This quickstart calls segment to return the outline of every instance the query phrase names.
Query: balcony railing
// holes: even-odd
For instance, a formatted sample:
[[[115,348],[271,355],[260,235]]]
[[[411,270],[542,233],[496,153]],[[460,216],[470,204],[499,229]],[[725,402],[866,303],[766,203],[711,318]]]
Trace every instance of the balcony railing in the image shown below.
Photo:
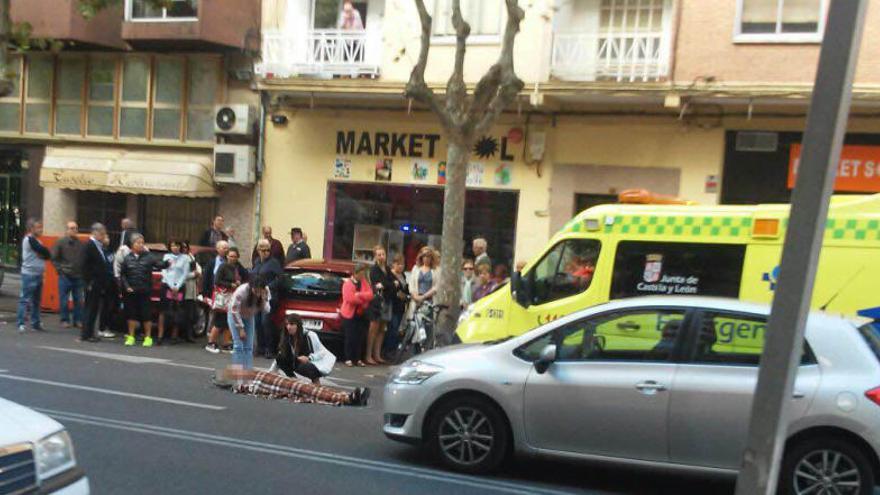
[[[658,81],[668,76],[669,66],[669,43],[662,32],[616,32],[607,34],[597,33],[557,33],[554,37],[551,65],[551,75],[563,80],[585,81],[608,80],[623,82],[639,82]]]
[[[316,29],[305,33],[263,32],[263,41],[262,61],[256,66],[257,73],[277,77],[286,77],[307,75],[323,77],[342,76],[356,77],[363,75],[375,77],[379,74],[379,61],[381,45],[381,36],[379,32],[371,30],[355,31],[331,29]]]

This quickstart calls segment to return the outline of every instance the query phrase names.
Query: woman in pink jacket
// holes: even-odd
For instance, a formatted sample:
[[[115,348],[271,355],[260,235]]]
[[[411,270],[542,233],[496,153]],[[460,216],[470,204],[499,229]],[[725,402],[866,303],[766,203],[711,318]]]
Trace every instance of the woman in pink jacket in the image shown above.
[[[345,365],[351,367],[356,362],[358,366],[365,366],[365,363],[361,360],[364,355],[364,349],[368,322],[363,314],[373,298],[373,293],[369,282],[366,278],[368,266],[360,263],[355,266],[354,272],[350,278],[344,281],[342,289],[342,304],[340,310],[344,335],[344,345]]]

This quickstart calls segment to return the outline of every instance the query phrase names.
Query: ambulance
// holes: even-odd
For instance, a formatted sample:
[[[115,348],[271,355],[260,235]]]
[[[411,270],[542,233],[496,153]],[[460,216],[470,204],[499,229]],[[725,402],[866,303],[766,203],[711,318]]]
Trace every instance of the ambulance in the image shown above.
[[[647,295],[686,295],[727,297],[766,303],[772,300],[778,277],[781,252],[788,223],[789,205],[775,204],[740,206],[700,206],[638,190],[621,193],[622,204],[601,205],[584,211],[571,220],[551,240],[541,254],[512,276],[510,283],[472,305],[461,316],[456,335],[464,343],[493,341],[520,334],[572,312],[615,299]],[[811,307],[845,315],[880,306],[880,194],[832,196]],[[731,321],[729,327],[715,329],[718,346],[732,350],[760,349],[764,328],[742,328]],[[651,336],[648,332],[661,332],[668,322],[633,321],[624,328],[600,329],[599,334],[625,348]]]

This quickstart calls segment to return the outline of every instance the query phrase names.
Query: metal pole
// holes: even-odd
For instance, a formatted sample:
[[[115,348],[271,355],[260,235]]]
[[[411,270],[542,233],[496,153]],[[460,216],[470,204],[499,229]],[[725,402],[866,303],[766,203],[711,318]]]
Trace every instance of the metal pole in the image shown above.
[[[823,237],[830,199],[849,113],[852,84],[868,0],[832,0],[830,5],[803,143],[803,150],[791,204],[789,224],[782,253],[779,281],[772,307],[752,410],[748,441],[736,487],[736,495],[772,495],[776,489],[780,460],[786,434],[788,413],[795,379],[801,358],[805,325],[811,302],[817,263]]]

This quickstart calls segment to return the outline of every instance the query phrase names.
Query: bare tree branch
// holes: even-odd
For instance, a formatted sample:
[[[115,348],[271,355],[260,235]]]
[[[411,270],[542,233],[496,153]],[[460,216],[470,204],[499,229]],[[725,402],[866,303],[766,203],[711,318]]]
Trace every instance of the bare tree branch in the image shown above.
[[[524,84],[516,75],[514,67],[513,51],[515,38],[520,29],[520,25],[525,13],[518,5],[517,0],[505,0],[507,13],[507,20],[503,36],[501,53],[498,60],[480,80],[475,90],[474,99],[468,113],[468,122],[477,134],[484,134],[498,118],[503,110],[515,101]]]
[[[413,99],[425,105],[438,116],[445,129],[452,129],[452,124],[451,120],[442,107],[440,100],[430,87],[425,82],[424,75],[427,64],[431,38],[432,19],[428,13],[423,0],[415,0],[420,19],[421,26],[420,49],[418,60],[412,71],[405,90],[405,96]]]
[[[452,23],[456,33],[456,46],[454,68],[447,85],[446,104],[447,113],[455,124],[460,124],[464,122],[464,114],[467,96],[467,90],[464,79],[464,64],[466,49],[466,42],[471,30],[470,26],[463,18],[460,5],[460,0],[453,0]]]

